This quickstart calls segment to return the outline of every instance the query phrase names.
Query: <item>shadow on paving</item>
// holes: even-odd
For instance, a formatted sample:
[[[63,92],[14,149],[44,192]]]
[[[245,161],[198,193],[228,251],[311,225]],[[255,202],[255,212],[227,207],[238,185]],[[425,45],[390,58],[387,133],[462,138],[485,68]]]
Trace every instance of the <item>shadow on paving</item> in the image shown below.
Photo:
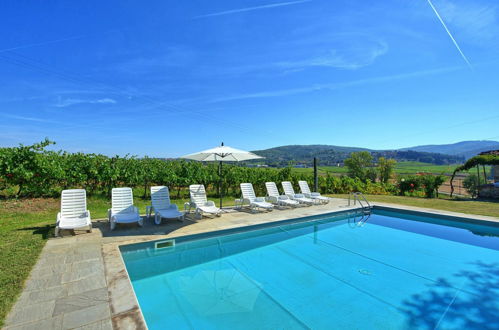
[[[116,228],[111,232],[110,227],[108,220],[100,220],[96,222],[93,222],[93,227],[98,228],[101,232],[103,237],[137,236],[150,235],[164,235],[190,225],[192,225],[198,222],[212,221],[217,219],[204,218],[202,219],[196,219],[192,216],[186,216],[183,222],[176,219],[162,219],[161,224],[157,225],[154,222],[153,217],[147,220],[147,217],[143,217],[143,225],[141,228],[137,223],[125,224],[117,224]]]
[[[463,270],[453,275],[463,281],[463,287],[458,291],[444,278],[440,278],[425,292],[414,295],[404,302],[404,309],[408,317],[408,321],[411,328],[424,329],[448,328],[457,329],[497,329],[499,325],[499,263],[485,263],[478,261],[473,263],[474,270]]]

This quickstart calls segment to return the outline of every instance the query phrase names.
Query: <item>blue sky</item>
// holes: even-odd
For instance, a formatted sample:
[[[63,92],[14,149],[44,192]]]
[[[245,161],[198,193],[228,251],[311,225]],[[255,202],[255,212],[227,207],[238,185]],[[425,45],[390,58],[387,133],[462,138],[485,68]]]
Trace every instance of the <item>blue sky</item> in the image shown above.
[[[0,3],[0,147],[31,143],[47,137],[57,142],[56,149],[113,154],[125,154],[173,157],[211,147],[223,141],[228,145],[251,150],[291,144],[328,144],[387,149],[424,144],[452,143],[463,140],[498,139],[499,115],[499,3],[491,0],[389,0],[381,1],[350,0],[156,1],[7,1]]]

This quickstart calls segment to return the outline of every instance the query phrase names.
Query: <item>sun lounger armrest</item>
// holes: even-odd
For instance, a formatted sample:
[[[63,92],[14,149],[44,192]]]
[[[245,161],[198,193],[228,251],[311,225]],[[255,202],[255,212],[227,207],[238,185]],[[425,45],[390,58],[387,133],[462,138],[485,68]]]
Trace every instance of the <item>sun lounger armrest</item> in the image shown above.
[[[88,210],[86,210],[85,215],[88,219],[91,219],[90,211]]]
[[[320,193],[316,192],[312,192],[310,195],[313,197],[319,197],[322,195]]]
[[[56,221],[56,225],[60,222],[61,214],[61,212],[58,212],[57,215]]]
[[[216,206],[214,202],[210,200],[206,202],[204,206]]]
[[[112,215],[112,210],[110,207],[107,211],[108,219],[110,222]]]
[[[303,194],[295,194],[294,197],[297,198],[303,198],[306,196]]]
[[[263,197],[256,197],[255,200],[255,202],[265,202],[265,198]]]
[[[310,197],[314,196],[310,193],[303,193],[303,197],[304,196],[308,198],[312,198]]]
[[[178,206],[175,204],[170,204],[169,209],[174,209],[172,210],[178,211]]]

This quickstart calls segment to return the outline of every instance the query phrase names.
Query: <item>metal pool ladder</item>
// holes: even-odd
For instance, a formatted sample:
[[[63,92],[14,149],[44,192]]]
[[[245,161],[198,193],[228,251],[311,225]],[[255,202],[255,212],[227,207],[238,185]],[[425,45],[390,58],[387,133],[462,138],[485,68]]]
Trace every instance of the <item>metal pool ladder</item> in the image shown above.
[[[362,208],[363,214],[371,214],[372,208],[372,207],[364,195],[360,192],[351,192],[349,195],[348,202],[348,206],[352,205],[351,204],[351,200],[353,199],[353,205],[357,205],[357,201]]]

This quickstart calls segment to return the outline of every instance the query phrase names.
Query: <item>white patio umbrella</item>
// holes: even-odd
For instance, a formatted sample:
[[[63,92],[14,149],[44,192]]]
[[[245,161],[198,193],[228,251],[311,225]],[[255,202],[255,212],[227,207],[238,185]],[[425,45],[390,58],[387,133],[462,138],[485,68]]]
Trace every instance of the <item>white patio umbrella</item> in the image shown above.
[[[236,162],[254,159],[264,158],[253,153],[246,151],[238,149],[233,148],[228,146],[224,146],[224,143],[222,142],[221,146],[199,152],[190,154],[180,157],[181,158],[199,161],[208,161],[219,162],[219,175],[220,179],[219,184],[220,208],[222,208],[222,162]]]

